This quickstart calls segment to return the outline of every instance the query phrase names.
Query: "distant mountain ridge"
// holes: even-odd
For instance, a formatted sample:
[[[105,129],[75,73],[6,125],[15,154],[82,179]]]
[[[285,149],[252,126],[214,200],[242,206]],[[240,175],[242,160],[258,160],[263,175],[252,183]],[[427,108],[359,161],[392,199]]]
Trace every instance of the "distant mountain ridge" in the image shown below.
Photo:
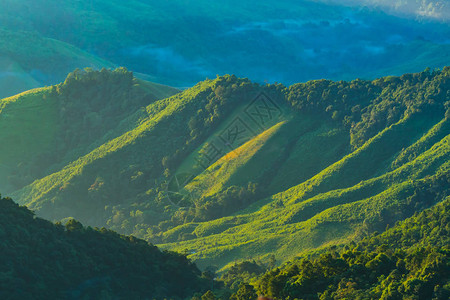
[[[14,158],[26,164],[0,166],[0,173],[11,181],[26,174],[28,179],[11,194],[19,203],[27,205],[39,215],[51,220],[73,217],[93,226],[106,226],[117,231],[145,238],[165,248],[188,252],[201,267],[213,264],[222,267],[233,261],[250,256],[264,259],[273,254],[282,261],[304,251],[332,243],[339,244],[394,223],[437,203],[446,197],[449,191],[449,119],[450,69],[437,70],[367,81],[336,82],[325,80],[312,81],[286,87],[280,84],[262,86],[234,76],[225,76],[201,82],[192,88],[158,101],[156,97],[144,98],[143,90],[148,84],[132,79],[132,74],[122,70],[102,74],[91,70],[71,74],[65,84],[40,91],[39,98],[32,93],[21,96],[21,105],[44,103],[57,94],[65,104],[64,117],[71,131],[65,138],[80,146],[78,150],[67,152],[66,157],[43,174],[32,170],[41,170],[24,154],[13,150]],[[0,117],[3,126],[17,127],[17,120],[8,117],[15,109],[11,105],[9,111],[1,110]],[[57,141],[44,126],[33,134],[47,144]],[[134,92],[125,97],[113,98],[126,90],[127,82],[132,82]],[[84,110],[91,111],[93,117],[79,118],[78,113]],[[49,148],[48,157],[56,157],[61,149]],[[107,91],[106,98],[93,98],[88,95],[103,95],[102,90]],[[0,101],[0,107],[8,107],[10,99]],[[1,158],[11,154],[6,147],[0,154]],[[124,103],[135,103],[130,111]]]
[[[354,6],[359,6],[363,5],[379,7],[391,13],[406,15],[411,15],[415,16],[419,19],[435,19],[441,21],[448,22],[450,19],[450,7],[448,1],[436,0],[396,0],[355,0],[337,1],[329,0],[327,1],[356,5]]]
[[[0,20],[0,98],[11,96],[31,89],[54,84],[60,82],[70,72],[77,68],[91,67],[97,69],[106,68],[110,68],[115,65],[67,43],[53,39],[45,37],[35,32],[8,29],[3,27]]]
[[[346,1],[281,0],[237,1],[213,2],[205,0],[186,1],[182,0],[162,1],[147,0],[129,1],[125,9],[120,1],[101,0],[93,1],[85,0],[66,2],[51,0],[3,0],[0,7],[0,68],[3,60],[13,67],[15,74],[9,74],[6,81],[0,73],[0,97],[11,96],[26,89],[55,84],[63,80],[66,74],[77,68],[91,67],[96,68],[122,66],[148,76],[151,81],[182,88],[189,87],[206,78],[214,78],[216,74],[235,74],[240,77],[248,77],[257,82],[281,82],[289,84],[315,79],[351,80],[355,78],[368,79],[421,71],[427,67],[438,68],[448,65],[450,25],[447,21],[426,16],[418,18],[409,14],[389,13],[398,2],[400,12],[405,1],[376,1],[387,4],[388,10],[383,10],[368,4],[374,1],[358,1],[356,6],[343,5]],[[425,2],[432,4],[430,11],[425,4],[424,14],[448,14],[448,5],[436,6],[439,1]],[[406,1],[416,7],[424,6],[424,1]]]

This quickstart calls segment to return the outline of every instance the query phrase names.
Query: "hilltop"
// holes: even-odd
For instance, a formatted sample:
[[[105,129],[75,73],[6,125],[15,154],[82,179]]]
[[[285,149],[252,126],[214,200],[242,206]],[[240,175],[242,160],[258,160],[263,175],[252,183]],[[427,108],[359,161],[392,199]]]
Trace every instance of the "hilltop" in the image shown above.
[[[156,100],[176,94],[179,90],[169,87],[136,79],[132,73],[121,67],[113,71],[105,69],[98,71],[91,69],[77,70],[69,74],[64,82],[54,86],[34,89],[11,97],[0,100],[0,139],[5,146],[0,151],[0,189],[5,193],[19,188],[30,183],[36,179],[52,173],[73,160],[126,131],[139,121],[142,108]]]
[[[81,68],[90,67],[98,69],[103,67],[108,68],[112,68],[114,64],[89,53],[67,43],[58,40],[43,36],[39,33],[9,28],[4,28],[0,23],[0,39],[2,42],[0,45],[0,98],[11,96],[27,90],[57,83],[64,79],[68,73],[77,68]]]

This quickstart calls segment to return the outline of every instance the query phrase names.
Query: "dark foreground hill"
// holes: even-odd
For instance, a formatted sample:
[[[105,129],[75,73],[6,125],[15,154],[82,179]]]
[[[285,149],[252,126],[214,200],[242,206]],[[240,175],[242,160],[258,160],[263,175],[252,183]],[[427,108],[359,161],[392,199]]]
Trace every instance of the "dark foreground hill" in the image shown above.
[[[175,253],[162,252],[156,247],[136,238],[119,235],[109,230],[84,227],[78,222],[72,219],[66,225],[54,224],[36,217],[27,209],[19,206],[9,199],[0,199],[0,299],[162,299],[167,298],[182,299],[204,288],[205,284],[197,267],[183,256]]]
[[[73,217],[88,225],[108,228],[147,239],[166,248],[186,252],[203,267],[210,265],[222,267],[233,261],[250,257],[266,260],[273,254],[278,261],[290,258],[301,252],[331,244],[341,244],[393,224],[441,201],[449,194],[450,140],[450,67],[438,70],[368,81],[356,80],[350,82],[322,80],[296,84],[288,87],[279,84],[262,86],[234,76],[226,76],[202,82],[169,98],[145,97],[146,84],[133,79],[131,74],[123,70],[111,72],[74,72],[63,84],[1,101],[0,124],[11,130],[0,132],[0,143],[8,146],[0,148],[0,173],[15,200],[32,208],[40,216],[53,220]],[[20,108],[38,106],[24,122]]]

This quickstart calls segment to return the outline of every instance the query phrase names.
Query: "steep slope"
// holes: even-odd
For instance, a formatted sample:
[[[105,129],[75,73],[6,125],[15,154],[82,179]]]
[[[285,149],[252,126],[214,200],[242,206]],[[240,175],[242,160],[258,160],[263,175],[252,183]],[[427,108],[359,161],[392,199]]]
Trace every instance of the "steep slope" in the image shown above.
[[[278,259],[285,260],[301,252],[331,243],[338,244],[404,219],[444,199],[449,193],[449,115],[450,67],[440,71],[430,71],[369,81],[355,80],[350,82],[321,80],[297,84],[287,88],[281,85],[260,86],[234,76],[226,76],[202,82],[191,88],[169,98],[155,101],[127,119],[126,126],[121,122],[117,130],[101,139],[87,152],[74,155],[74,159],[50,174],[13,193],[18,202],[36,210],[39,215],[56,221],[71,216],[96,226],[105,226],[124,233],[137,235],[169,249],[188,252],[203,267],[213,264],[222,267],[233,261],[250,256],[265,259],[274,253]]]
[[[161,183],[164,170],[162,162],[165,166],[174,164],[186,153],[195,149],[199,139],[197,135],[207,136],[209,131],[206,126],[213,128],[228,108],[241,99],[240,94],[245,96],[252,87],[248,80],[241,80],[230,78],[204,82],[189,90],[163,100],[157,101],[147,107],[144,118],[139,119],[139,123],[132,131],[128,131],[95,149],[86,155],[73,162],[60,171],[35,182],[30,186],[21,191],[17,195],[26,195],[27,199],[20,197],[23,203],[32,203],[33,208],[38,209],[45,205],[50,209],[47,213],[47,218],[60,218],[68,214],[82,214],[87,211],[93,212],[88,219],[86,214],[83,218],[95,224],[104,224],[104,219],[98,216],[111,217],[112,207],[105,211],[105,205],[131,204],[138,197],[142,197],[152,185]],[[228,85],[230,90],[234,89],[231,84],[238,81],[235,93],[226,98],[229,103],[225,103],[225,98],[217,97],[211,85]],[[77,204],[77,212],[72,210],[67,204],[72,201]],[[79,198],[95,199],[95,201],[78,202]],[[197,125],[189,121],[194,119]],[[190,123],[189,127],[185,126],[186,123]],[[79,189],[78,184],[84,187]],[[62,212],[57,211],[64,208]]]
[[[365,238],[357,244],[353,242],[347,245],[342,249],[331,248],[314,255],[302,257],[288,263],[280,269],[275,269],[262,276],[255,284],[259,293],[279,299],[299,297],[303,299],[329,299],[344,298],[355,299],[359,298],[376,299],[403,299],[407,298],[418,299],[447,299],[450,295],[449,283],[450,279],[449,266],[449,221],[450,197],[436,206],[395,225],[382,234],[376,234]]]
[[[113,298],[141,299],[149,297],[156,299],[170,298],[183,299],[194,292],[203,290],[206,285],[200,277],[200,270],[182,255],[161,251],[154,246],[133,237],[121,236],[111,231],[83,226],[73,219],[68,221],[66,225],[54,224],[34,216],[31,211],[14,203],[11,199],[0,199],[0,236],[2,240],[0,247],[0,297],[4,299],[75,299],[86,298],[90,299]]]
[[[411,108],[405,118],[389,126],[374,137],[348,155],[299,185],[269,198],[234,216],[203,223],[193,223],[173,229],[164,234],[163,238],[169,241],[181,237],[193,240],[169,245],[168,248],[187,249],[192,251],[192,257],[200,262],[203,258],[206,264],[221,264],[240,257],[254,257],[275,252],[278,258],[285,259],[297,252],[316,247],[333,241],[339,243],[342,239],[354,237],[355,232],[378,230],[382,230],[386,225],[408,216],[421,207],[432,205],[448,193],[449,143],[448,118],[444,116],[444,109],[439,114],[431,107],[421,110]],[[370,123],[366,121],[353,125],[352,143],[357,144],[358,137],[372,127],[377,127],[376,108],[367,115],[374,119]],[[386,107],[386,102],[377,104],[375,100],[369,107]],[[431,184],[435,184],[436,191],[430,192],[426,187]],[[408,154],[409,159],[401,164],[397,163]],[[389,98],[387,93],[388,88],[381,92],[384,98]],[[397,99],[400,100],[402,92],[396,89]],[[440,95],[447,93],[438,87],[437,91]],[[404,100],[415,97],[406,93]],[[332,117],[337,115],[333,110],[329,110]],[[320,106],[327,107],[331,104],[325,102]],[[402,103],[393,101],[394,105],[398,107]],[[345,116],[341,116],[345,123],[349,121]],[[411,155],[419,146],[421,150]],[[260,164],[264,165],[267,160],[261,160]],[[338,109],[338,113],[343,113],[343,109]],[[426,202],[416,202],[419,198]],[[387,122],[382,118],[377,121]],[[320,154],[315,158],[320,161]],[[306,95],[311,94],[307,89]]]
[[[156,100],[175,94],[179,91],[172,88],[135,79],[132,74],[124,69],[95,71],[88,69],[84,71],[78,70],[70,74],[64,83],[52,87],[36,89],[8,98],[0,100],[0,139],[5,146],[0,149],[0,187],[5,193],[24,186],[41,177],[52,173],[57,169],[115,136],[127,130],[139,121],[141,108]]]
[[[231,261],[241,258],[253,258],[271,254],[275,254],[278,260],[282,261],[301,252],[331,243],[338,244],[375,230],[383,230],[386,225],[409,216],[416,211],[432,205],[449,193],[448,138],[447,149],[439,159],[448,161],[440,169],[438,175],[425,179],[395,183],[389,180],[385,184],[385,188],[379,188],[379,182],[387,179],[380,178],[367,182],[363,182],[352,188],[332,191],[312,197],[299,204],[284,204],[276,198],[252,213],[245,213],[204,223],[199,223],[184,229],[188,233],[192,232],[196,238],[188,241],[166,245],[165,247],[181,250],[188,249],[192,251],[191,257],[204,267],[210,264],[222,266]],[[393,175],[388,173],[388,178]]]

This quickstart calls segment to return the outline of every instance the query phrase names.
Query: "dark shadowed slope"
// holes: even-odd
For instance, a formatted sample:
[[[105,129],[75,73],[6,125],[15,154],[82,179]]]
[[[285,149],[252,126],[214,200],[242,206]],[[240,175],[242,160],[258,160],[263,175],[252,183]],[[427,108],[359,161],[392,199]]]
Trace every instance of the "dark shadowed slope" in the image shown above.
[[[205,284],[200,277],[200,271],[185,257],[176,253],[162,252],[154,246],[133,237],[122,236],[108,230],[85,227],[75,220],[68,221],[66,225],[54,224],[36,217],[31,211],[14,203],[11,199],[0,199],[0,298],[5,299],[161,299],[169,298],[184,299],[194,292],[204,290]]]

